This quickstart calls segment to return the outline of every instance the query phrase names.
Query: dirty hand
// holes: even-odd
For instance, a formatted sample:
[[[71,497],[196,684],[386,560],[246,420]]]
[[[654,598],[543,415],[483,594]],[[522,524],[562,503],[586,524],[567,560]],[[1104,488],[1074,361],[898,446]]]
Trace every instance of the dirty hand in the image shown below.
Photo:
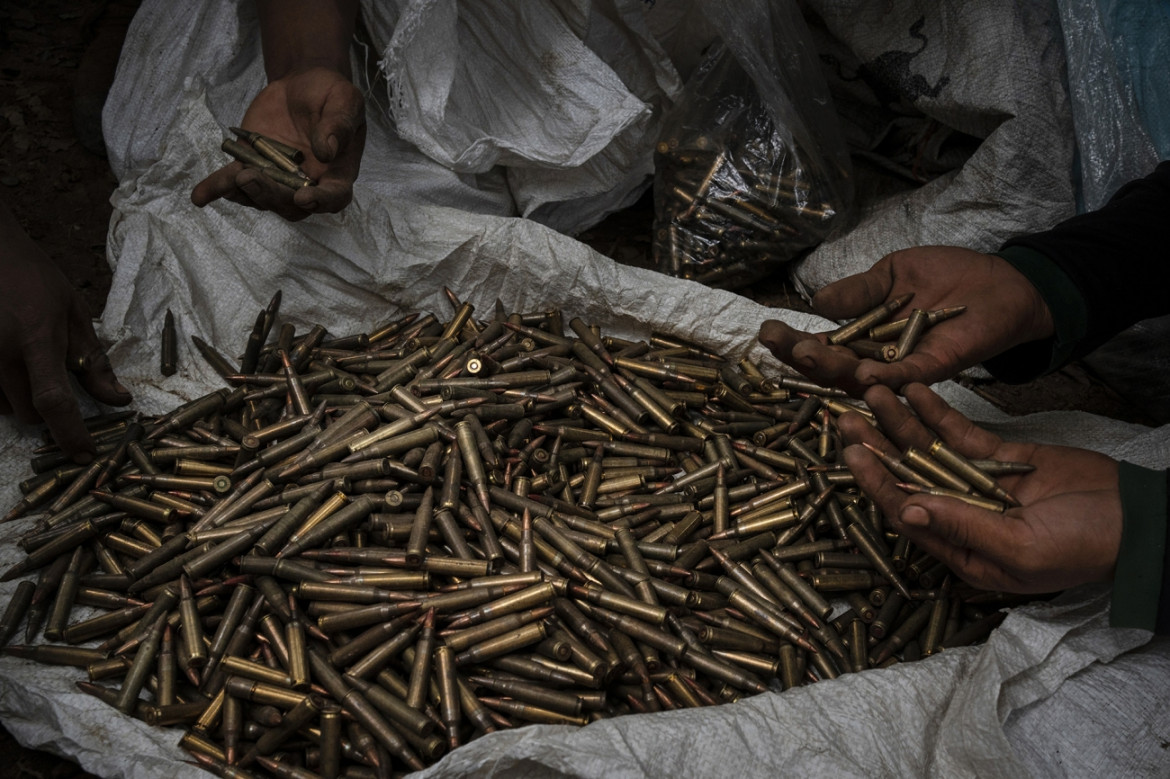
[[[77,374],[82,386],[99,402],[121,406],[131,402],[130,394],[116,379],[81,298],[49,258],[19,226],[7,209],[0,205],[0,289],[4,290],[0,310],[0,414],[14,414],[24,423],[45,422],[59,446],[79,463],[91,461],[95,447],[84,425],[78,403],[69,380],[67,365],[84,361],[88,367]]]
[[[364,98],[344,74],[330,68],[314,67],[273,80],[257,95],[244,115],[241,126],[302,150],[306,156],[300,167],[315,181],[315,185],[293,190],[238,162],[225,165],[197,184],[191,194],[192,203],[200,207],[220,198],[263,210],[270,210],[293,222],[315,213],[340,212],[351,200],[365,142]]]
[[[957,247],[934,246],[910,248],[887,255],[865,272],[839,280],[823,288],[813,298],[813,308],[825,317],[838,320],[854,318],[902,294],[913,293],[913,298],[890,318],[903,318],[916,308],[927,310],[966,305],[966,312],[929,328],[910,355],[892,364],[858,357],[845,346],[829,346],[825,334],[806,334],[774,319],[763,322],[758,340],[782,361],[823,386],[839,386],[857,397],[875,383],[897,388],[909,382],[935,383],[1019,344],[1052,336],[1053,328],[1050,312],[1034,286],[1004,259]]]
[[[892,526],[968,582],[982,588],[1021,593],[1051,592],[1087,582],[1110,580],[1121,545],[1122,517],[1117,462],[1102,454],[1068,447],[1006,442],[972,423],[921,383],[906,386],[905,395],[915,415],[886,386],[876,386],[866,392],[865,399],[892,440],[888,440],[858,414],[845,414],[840,421],[842,435],[848,445],[844,456],[861,489],[877,503]],[[1002,514],[971,506],[954,498],[907,494],[896,486],[898,481],[869,450],[860,445],[862,441],[896,456],[909,445],[925,450],[936,436],[969,459],[993,459],[1030,463],[1036,470],[1022,475],[999,477],[998,482],[1022,504]]]

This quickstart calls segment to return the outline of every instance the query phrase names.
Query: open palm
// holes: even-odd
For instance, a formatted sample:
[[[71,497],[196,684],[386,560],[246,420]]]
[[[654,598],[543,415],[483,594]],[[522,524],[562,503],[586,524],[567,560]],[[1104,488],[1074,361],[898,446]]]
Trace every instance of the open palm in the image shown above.
[[[197,184],[192,193],[192,201],[201,207],[220,197],[263,210],[271,210],[291,221],[302,219],[313,213],[341,211],[352,199],[353,185],[358,175],[365,138],[364,103],[361,94],[343,74],[325,68],[315,68],[273,81],[256,96],[243,117],[242,127],[270,137],[306,152],[301,167],[316,183],[294,191],[237,162],[225,165]]]
[[[906,317],[913,308],[927,310],[966,305],[966,311],[927,330],[910,356],[889,364],[857,357],[848,347],[828,345],[826,334],[806,334],[776,320],[764,321],[758,338],[776,357],[820,384],[841,387],[857,397],[875,383],[897,388],[912,381],[935,383],[1021,343],[1044,338],[1053,333],[1049,311],[1032,284],[1003,258],[955,247],[936,246],[907,249],[885,256],[866,272],[831,283],[813,297],[813,308],[826,317],[839,320],[856,317],[893,298],[912,292],[913,298],[890,318]]]
[[[1030,593],[1055,591],[1086,582],[1110,580],[1120,546],[1122,519],[1117,462],[1102,454],[1069,447],[1007,442],[973,424],[922,384],[911,384],[904,390],[912,408],[907,408],[885,387],[873,387],[864,397],[890,438],[885,437],[857,414],[841,418],[841,433],[849,445],[845,457],[861,488],[876,501],[893,526],[969,582],[983,588]],[[897,480],[862,443],[867,443],[892,454],[911,446],[925,449],[936,436],[970,459],[994,459],[1028,463],[1036,468],[1031,473],[1000,478],[1000,484],[1022,503],[1000,514],[972,506],[951,498],[908,494],[897,487]]]

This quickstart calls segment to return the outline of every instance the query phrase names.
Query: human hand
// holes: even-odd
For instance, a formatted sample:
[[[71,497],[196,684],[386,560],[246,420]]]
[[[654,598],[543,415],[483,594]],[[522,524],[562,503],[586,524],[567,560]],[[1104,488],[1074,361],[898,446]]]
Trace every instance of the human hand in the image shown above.
[[[823,288],[813,297],[813,308],[830,319],[853,318],[907,292],[914,296],[891,320],[907,316],[913,308],[927,310],[966,305],[966,311],[927,330],[911,354],[891,364],[857,357],[847,346],[829,346],[826,333],[806,334],[776,320],[764,321],[758,338],[777,358],[823,386],[838,386],[857,397],[875,383],[897,388],[910,382],[935,383],[1019,344],[1053,335],[1050,311],[1033,285],[1003,258],[955,247],[936,246],[911,248],[887,255],[865,272],[839,280]]]
[[[9,212],[0,206],[0,287],[4,292],[0,308],[0,413],[13,414],[24,423],[45,422],[59,446],[77,462],[90,462],[95,449],[82,417],[69,377],[67,364],[83,364],[85,368],[76,373],[81,384],[94,399],[107,404],[121,406],[131,402],[130,393],[118,381],[95,333],[83,300],[46,254],[23,231]]]
[[[911,408],[906,408],[886,386],[872,387],[864,396],[892,443],[858,413],[841,416],[840,429],[846,444],[845,459],[860,488],[879,505],[892,527],[946,565],[966,581],[978,587],[1020,593],[1052,592],[1082,583],[1111,580],[1123,529],[1117,462],[1102,454],[1069,447],[1007,442],[971,422],[922,384],[909,384],[904,391]],[[1032,473],[998,478],[1000,483],[1022,503],[1001,513],[974,507],[953,498],[907,494],[896,486],[898,481],[862,443],[894,455],[910,446],[925,450],[936,437],[970,459],[994,459],[1032,464]]]
[[[318,67],[295,72],[270,82],[255,98],[244,115],[241,126],[305,151],[302,168],[317,184],[293,190],[238,162],[227,164],[197,184],[191,194],[192,202],[200,208],[221,197],[246,206],[273,211],[290,221],[297,221],[315,213],[329,213],[341,211],[352,199],[353,185],[358,175],[365,139],[364,98],[344,74],[329,68]]]

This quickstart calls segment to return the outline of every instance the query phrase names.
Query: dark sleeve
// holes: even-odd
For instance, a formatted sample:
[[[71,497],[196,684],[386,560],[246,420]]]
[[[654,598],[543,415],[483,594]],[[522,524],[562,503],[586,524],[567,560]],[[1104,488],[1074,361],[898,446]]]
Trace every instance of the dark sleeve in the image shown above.
[[[1170,635],[1170,545],[1167,541],[1169,507],[1168,503],[1170,471],[1151,470],[1122,461],[1119,465],[1119,484],[1123,515],[1122,538],[1115,571],[1109,623],[1115,627],[1129,627],[1153,630],[1159,635]]]
[[[1086,354],[1122,330],[1143,319],[1170,313],[1170,161],[1165,161],[1149,176],[1125,185],[1102,209],[1074,217],[1047,231],[1010,239],[998,254],[1027,276],[1048,303],[1057,330],[1052,339],[1019,345],[984,364],[993,375],[1005,381],[1025,382]]]

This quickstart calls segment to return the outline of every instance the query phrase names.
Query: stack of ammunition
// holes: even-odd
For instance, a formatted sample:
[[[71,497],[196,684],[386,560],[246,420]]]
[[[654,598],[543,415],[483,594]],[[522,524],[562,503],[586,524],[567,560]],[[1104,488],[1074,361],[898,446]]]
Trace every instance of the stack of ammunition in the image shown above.
[[[933,310],[913,309],[909,317],[886,322],[892,314],[911,301],[913,294],[906,294],[892,299],[828,334],[827,339],[830,344],[846,346],[860,357],[886,362],[896,362],[911,354],[921,337],[929,327],[958,315],[966,310],[965,305]]]
[[[89,421],[100,454],[90,466],[71,466],[50,446],[36,456],[20,502],[5,518],[41,513],[19,543],[29,555],[0,578],[24,577],[0,622],[2,644],[24,624],[25,645],[5,647],[6,654],[88,669],[81,689],[146,722],[187,727],[180,745],[219,776],[364,777],[423,767],[477,735],[529,723],[585,724],[597,718],[712,704],[917,658],[985,637],[1012,599],[953,584],[945,568],[890,531],[842,463],[835,419],[845,412],[869,413],[832,391],[785,376],[768,378],[749,359],[734,363],[667,335],[634,342],[605,336],[577,318],[566,336],[561,313],[509,314],[500,306],[485,320],[448,292],[455,312],[448,320],[413,313],[357,335],[331,338],[322,325],[300,334],[278,322],[279,295],[259,315],[238,364],[204,343],[202,349],[230,385],[151,419],[120,414]],[[921,463],[966,470],[941,449],[898,465],[920,475]]]
[[[294,190],[316,183],[299,167],[305,156],[301,150],[259,133],[232,126],[231,131],[244,141],[228,138],[224,139],[220,149],[246,166],[257,169],[276,182]]]

